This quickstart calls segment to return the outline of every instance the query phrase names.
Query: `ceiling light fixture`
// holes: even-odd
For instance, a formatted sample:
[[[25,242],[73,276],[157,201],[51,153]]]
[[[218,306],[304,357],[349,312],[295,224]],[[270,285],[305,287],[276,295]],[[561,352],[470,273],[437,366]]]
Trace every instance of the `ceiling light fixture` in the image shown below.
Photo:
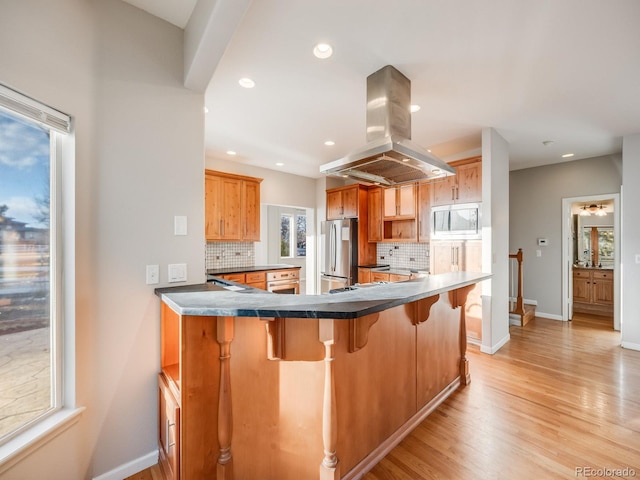
[[[575,155],[572,153],[566,153],[568,154],[564,154],[563,153],[562,158],[567,158],[572,157]]]
[[[328,140],[324,142],[324,145],[329,146],[334,146],[335,144],[335,142],[331,140]]]
[[[333,51],[331,45],[324,43],[319,43],[314,47],[313,52],[316,57],[320,59],[326,59],[332,56]]]
[[[205,105],[204,109],[204,113],[206,114],[210,111],[209,110]]]
[[[238,83],[243,87],[249,89],[255,87],[255,82],[251,79],[247,77],[244,77],[240,79]]]
[[[228,150],[226,153],[231,156],[235,156],[237,154],[236,152],[232,150]]]
[[[413,113],[414,113],[420,110],[422,108],[418,105],[414,105],[416,104],[410,106],[410,112]]]
[[[606,216],[607,212],[602,204],[599,206],[595,204],[590,204],[589,206],[585,205],[581,206],[580,216],[589,216],[593,215],[600,216]]]
[[[280,162],[278,162],[277,161],[276,166],[284,166],[284,163]]]

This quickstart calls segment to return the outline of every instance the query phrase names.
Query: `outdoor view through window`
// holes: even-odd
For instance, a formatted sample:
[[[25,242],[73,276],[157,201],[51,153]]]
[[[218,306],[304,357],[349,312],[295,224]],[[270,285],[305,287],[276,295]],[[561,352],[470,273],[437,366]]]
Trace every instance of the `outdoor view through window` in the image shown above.
[[[0,109],[0,442],[54,407],[54,383],[52,379],[52,315],[50,303],[50,209],[51,133],[47,128]]]

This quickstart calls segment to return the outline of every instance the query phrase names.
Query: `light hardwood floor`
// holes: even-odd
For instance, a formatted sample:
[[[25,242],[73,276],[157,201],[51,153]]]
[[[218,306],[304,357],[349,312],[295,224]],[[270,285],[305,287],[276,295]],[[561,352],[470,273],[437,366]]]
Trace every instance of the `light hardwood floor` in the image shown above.
[[[511,341],[493,356],[482,354],[476,346],[468,347],[472,382],[468,387],[461,388],[449,398],[365,476],[363,480],[482,479],[562,479],[586,477],[613,478],[640,478],[640,352],[622,349],[619,345],[621,336],[611,328],[611,319],[578,314],[571,323],[535,318],[526,327],[510,327]],[[128,480],[160,480],[148,470]]]

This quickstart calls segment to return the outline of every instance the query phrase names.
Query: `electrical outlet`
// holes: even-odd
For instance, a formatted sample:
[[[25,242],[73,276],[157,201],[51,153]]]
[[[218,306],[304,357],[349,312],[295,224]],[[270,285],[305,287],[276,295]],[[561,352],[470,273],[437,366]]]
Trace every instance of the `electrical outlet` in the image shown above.
[[[146,268],[146,284],[151,285],[158,284],[159,282],[159,265],[147,265]]]

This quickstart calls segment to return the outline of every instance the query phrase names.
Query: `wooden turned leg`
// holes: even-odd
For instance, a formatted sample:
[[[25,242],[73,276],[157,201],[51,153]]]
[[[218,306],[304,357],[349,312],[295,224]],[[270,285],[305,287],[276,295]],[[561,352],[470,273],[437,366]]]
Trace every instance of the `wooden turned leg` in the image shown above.
[[[233,460],[231,451],[232,431],[232,413],[230,371],[230,344],[233,338],[233,317],[219,317],[217,328],[217,340],[220,346],[220,369],[219,390],[218,413],[218,438],[220,449],[217,464],[217,480],[233,480]]]
[[[340,472],[336,453],[337,435],[337,424],[335,390],[334,365],[335,326],[332,320],[323,320],[320,320],[320,339],[325,347],[325,376],[323,398],[323,411],[322,428],[324,457],[320,466],[320,480],[340,480]]]
[[[460,373],[461,383],[464,385],[469,385],[471,381],[469,370],[469,363],[467,357],[466,359],[467,344],[466,321],[465,316],[464,305],[461,310],[460,331],[460,335],[459,339],[460,345]]]

